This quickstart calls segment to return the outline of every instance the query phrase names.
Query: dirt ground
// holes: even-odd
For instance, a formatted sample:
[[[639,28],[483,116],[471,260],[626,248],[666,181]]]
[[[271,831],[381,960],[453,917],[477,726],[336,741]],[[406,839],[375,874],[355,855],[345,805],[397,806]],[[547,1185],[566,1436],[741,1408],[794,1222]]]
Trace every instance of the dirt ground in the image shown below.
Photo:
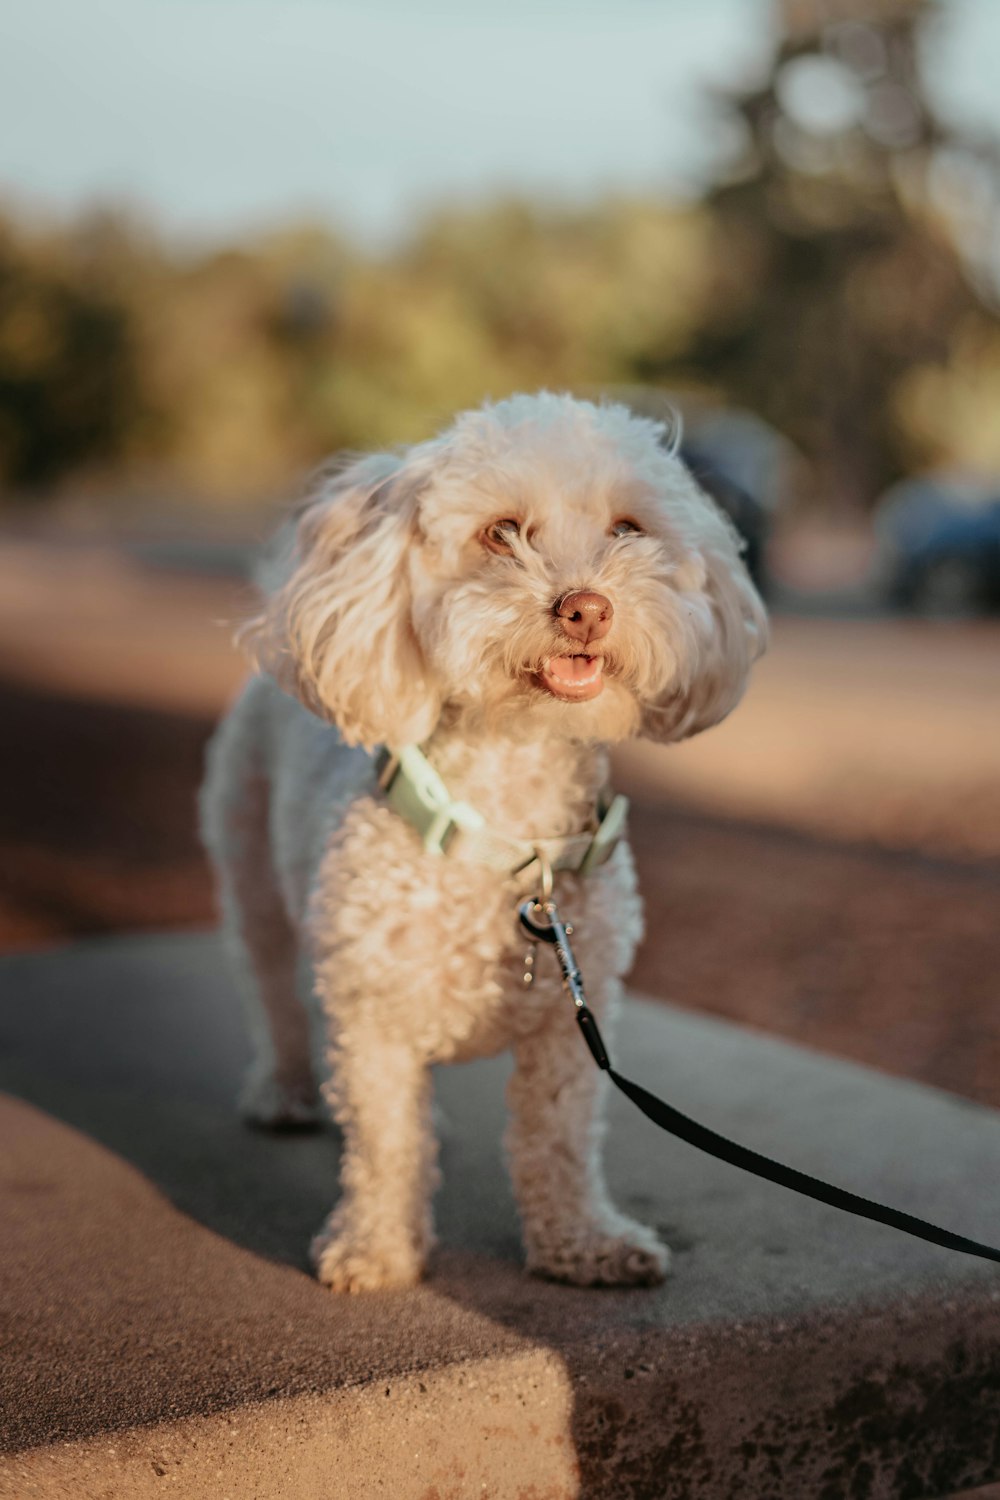
[[[634,984],[649,992],[1000,1106],[1000,631],[995,626],[783,619],[746,702],[722,728],[678,749],[633,748],[619,758],[616,781],[633,796],[632,836],[647,908],[647,936],[634,972]],[[232,622],[247,610],[246,589],[228,579],[161,573],[105,551],[17,546],[0,552],[0,946],[24,948],[102,932],[205,924],[213,920],[210,881],[196,838],[193,807],[205,738],[245,670],[229,645]]]
[[[632,977],[636,987],[692,1008],[712,1012],[1000,1106],[1000,921],[1000,861],[951,859],[821,838],[803,831],[714,816],[673,802],[643,797],[640,789],[634,803],[632,835],[647,912],[647,936]],[[195,836],[194,800],[209,717],[47,695],[8,684],[0,688],[0,786],[8,789],[0,805],[0,944],[27,948],[101,932],[207,924],[213,915],[210,879]]]

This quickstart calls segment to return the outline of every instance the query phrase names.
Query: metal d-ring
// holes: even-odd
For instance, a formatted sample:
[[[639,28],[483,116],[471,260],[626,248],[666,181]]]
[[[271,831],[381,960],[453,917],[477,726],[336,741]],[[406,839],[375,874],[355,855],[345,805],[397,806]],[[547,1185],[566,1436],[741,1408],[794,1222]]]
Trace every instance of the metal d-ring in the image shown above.
[[[536,899],[528,899],[518,906],[518,915],[521,926],[531,939],[555,945],[557,941],[556,932],[552,924],[552,917],[547,905]]]
[[[552,897],[554,882],[552,865],[548,857],[538,846],[534,846],[535,856],[539,866],[541,877],[541,889],[540,893],[541,903],[548,903]]]

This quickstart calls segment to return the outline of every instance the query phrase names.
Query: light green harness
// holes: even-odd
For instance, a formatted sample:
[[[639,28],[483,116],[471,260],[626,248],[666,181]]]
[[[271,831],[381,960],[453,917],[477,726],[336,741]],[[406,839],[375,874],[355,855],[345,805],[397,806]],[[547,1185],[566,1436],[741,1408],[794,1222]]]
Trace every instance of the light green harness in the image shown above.
[[[382,749],[377,759],[378,781],[389,806],[416,830],[428,855],[455,855],[489,867],[506,876],[519,875],[537,860],[552,871],[564,870],[586,875],[607,861],[624,836],[629,802],[622,794],[599,800],[587,829],[577,834],[531,841],[511,837],[493,828],[471,804],[452,798],[443,780],[417,745],[409,745],[397,750]]]

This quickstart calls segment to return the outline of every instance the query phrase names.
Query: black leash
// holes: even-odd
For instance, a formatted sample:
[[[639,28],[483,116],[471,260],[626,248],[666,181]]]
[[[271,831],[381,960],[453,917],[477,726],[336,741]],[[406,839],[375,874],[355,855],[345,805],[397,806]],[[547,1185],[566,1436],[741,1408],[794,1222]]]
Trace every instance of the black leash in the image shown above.
[[[574,1003],[578,1025],[597,1066],[607,1074],[616,1087],[659,1127],[700,1150],[734,1166],[827,1205],[914,1236],[941,1247],[1000,1263],[1000,1250],[932,1224],[910,1214],[873,1201],[775,1161],[733,1141],[700,1124],[619,1073],[612,1066],[596,1020],[586,1004],[582,978],[569,944],[569,929],[563,924],[551,899],[522,903],[518,912],[521,926],[531,939],[554,945],[564,984]]]

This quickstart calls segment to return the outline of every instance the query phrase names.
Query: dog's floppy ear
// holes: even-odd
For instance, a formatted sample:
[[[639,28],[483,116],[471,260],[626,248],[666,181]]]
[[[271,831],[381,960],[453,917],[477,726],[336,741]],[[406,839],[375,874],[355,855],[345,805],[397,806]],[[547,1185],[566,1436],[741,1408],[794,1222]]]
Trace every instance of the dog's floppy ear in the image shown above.
[[[751,667],[767,645],[767,620],[764,606],[741,560],[739,539],[729,522],[706,500],[710,512],[699,544],[678,571],[676,605],[680,636],[677,672],[662,699],[646,709],[641,733],[664,743],[686,739],[721,721],[739,702],[745,690]]]
[[[298,521],[290,551],[263,612],[247,626],[245,637],[258,662],[316,713],[336,724],[346,744],[381,745],[425,740],[436,724],[441,708],[412,624],[408,553],[418,540],[417,505],[419,492],[429,475],[427,465],[386,454],[364,458],[323,484]]]

